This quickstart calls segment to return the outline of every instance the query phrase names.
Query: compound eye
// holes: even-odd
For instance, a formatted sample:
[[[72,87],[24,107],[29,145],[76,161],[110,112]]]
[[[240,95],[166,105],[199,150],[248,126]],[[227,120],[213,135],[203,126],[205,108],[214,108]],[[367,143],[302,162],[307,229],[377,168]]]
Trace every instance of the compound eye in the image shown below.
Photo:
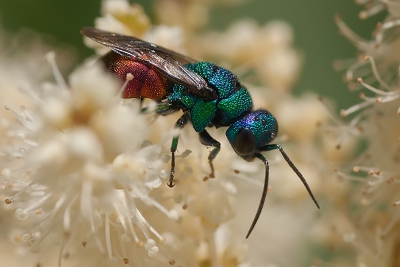
[[[234,148],[237,154],[242,155],[247,155],[252,154],[255,146],[255,140],[254,135],[250,129],[245,128],[241,130],[240,130],[237,135],[235,139]]]

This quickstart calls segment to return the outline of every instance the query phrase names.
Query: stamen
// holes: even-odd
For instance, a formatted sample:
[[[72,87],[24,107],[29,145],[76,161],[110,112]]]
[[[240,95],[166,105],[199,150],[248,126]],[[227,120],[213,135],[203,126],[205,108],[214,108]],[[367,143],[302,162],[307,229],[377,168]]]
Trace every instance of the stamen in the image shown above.
[[[29,129],[29,128],[26,123],[25,116],[23,116],[20,114],[16,112],[7,105],[4,105],[5,110],[9,111],[17,120],[27,128]]]
[[[66,252],[63,257],[66,258],[66,256],[65,254],[69,253],[70,248],[75,238],[77,232],[76,229],[79,223],[79,214],[77,214],[74,216],[72,228],[67,232],[64,233],[65,238],[69,239],[68,240],[68,243],[66,244],[64,249]]]
[[[149,197],[141,192],[142,191],[138,190],[134,187],[132,190],[132,191],[146,201],[147,201],[152,205],[162,212],[164,214],[170,218],[176,220],[178,219],[179,215],[173,210],[169,211],[158,202],[153,199],[154,198]],[[184,152],[188,151],[190,150],[187,150]]]
[[[61,244],[60,251],[59,249],[58,263],[58,267],[61,267],[62,256],[64,248],[65,239],[63,237]]]
[[[390,231],[398,221],[398,220],[400,216],[400,210],[398,209],[396,209],[396,211],[394,215],[391,219],[389,223],[385,229],[382,234],[382,238],[383,237],[387,236]]]
[[[31,140],[25,139],[24,137],[23,142],[34,147],[38,147],[40,145],[38,143]]]
[[[22,105],[21,107],[20,105],[20,109],[25,116],[31,121],[34,121],[35,119],[33,115],[30,111],[31,110],[26,109],[26,107]]]
[[[110,229],[109,216],[105,215],[105,235],[107,251],[108,255],[108,259],[111,260],[113,259],[112,252],[112,248],[110,234]]]
[[[336,71],[341,71],[347,69],[354,63],[354,59],[337,59],[333,61],[333,66]]]
[[[36,92],[32,89],[28,83],[20,83],[18,86],[19,90],[23,93],[24,93],[30,97],[37,106],[39,106],[43,104],[42,100],[40,98]]]
[[[363,59],[366,61],[370,60],[369,61],[371,64],[372,69],[373,73],[374,76],[379,83],[381,85],[388,90],[391,90],[390,86],[386,83],[383,80],[379,74],[378,69],[377,71],[377,66],[376,66],[374,58],[370,56],[367,56]]]
[[[133,218],[136,218],[135,223],[140,229],[145,237],[146,241],[148,239],[150,239],[150,235],[146,227],[143,222],[140,218],[144,216],[141,216],[140,212],[136,207],[135,209],[135,213]]]
[[[359,177],[346,174],[346,173],[339,171],[339,169],[338,168],[334,168],[334,170],[340,178],[343,178],[350,181],[365,182],[366,182],[366,179],[364,178]]]
[[[395,95],[384,97],[385,98],[380,98],[380,103],[387,103],[395,100],[399,98],[400,96],[400,94],[393,94]]]
[[[174,265],[175,264],[175,260],[171,259],[170,260],[161,248],[159,248],[159,251],[170,265]]]
[[[126,249],[124,240],[122,240],[123,233],[122,235],[120,229],[121,228],[116,227],[115,228],[117,232],[118,236],[120,236],[120,238],[118,238],[121,249],[122,255],[123,260],[124,264],[129,264],[129,260]]]
[[[35,184],[31,183],[27,185],[26,186],[24,189],[18,190],[18,192],[14,195],[9,198],[6,199],[6,204],[9,204],[15,199],[24,193],[26,193],[30,187],[31,187]]]
[[[386,30],[400,25],[400,19],[395,19],[397,20],[389,21],[388,21],[384,23],[380,23],[378,27],[377,32],[376,39],[378,43],[381,43],[383,39],[384,33]]]
[[[162,235],[158,233],[148,222],[138,210],[137,211],[137,215],[142,222],[143,222],[145,226],[147,226],[152,233],[157,237],[159,238],[160,242],[164,242],[163,243],[166,241],[164,237],[160,236]]]
[[[116,210],[117,216],[117,218],[120,224],[123,228],[125,233],[128,231],[126,223],[124,217],[121,213],[120,209],[117,205],[115,209]]]
[[[361,11],[359,14],[359,18],[361,19],[365,19],[376,14],[385,9],[385,6],[382,4],[378,4],[374,6],[372,6],[367,10]]]
[[[147,239],[146,243],[145,243],[144,247],[147,251],[149,256],[151,257],[155,257],[156,256],[158,251],[159,251],[159,249],[156,245],[156,244],[155,240],[151,239]]]
[[[55,59],[55,55],[54,51],[50,51],[52,52],[48,52],[45,56],[46,61],[49,63],[52,69],[53,73],[53,75],[58,85],[59,86],[64,89],[68,91],[68,87],[63,77],[62,76],[60,71],[56,63]]]
[[[168,210],[158,202],[151,198],[146,198],[152,205],[158,209],[164,214],[170,218],[174,220],[177,220],[179,217],[178,213],[174,210]]]
[[[36,125],[31,121],[33,120],[27,120],[26,118],[28,115],[28,113],[24,111],[23,114],[21,114],[16,112],[8,106],[6,105],[4,105],[5,110],[9,111],[24,127],[31,131],[35,131]],[[37,143],[36,142],[25,139],[25,133],[17,131],[18,132],[10,132],[13,134],[7,133],[10,137],[16,137],[21,139],[28,144],[29,144],[36,147],[37,145]]]
[[[240,174],[234,176],[234,177],[242,180],[246,182],[250,182],[248,183],[261,187],[263,187],[263,182],[262,182],[258,179],[253,178],[252,176],[248,176],[241,173],[238,173]],[[269,185],[268,189],[269,191],[271,187]]]
[[[64,212],[63,223],[64,231],[69,231],[70,227],[70,221],[71,223],[70,216],[70,212],[71,208],[77,197],[77,195],[74,196],[74,197],[67,206]]]
[[[133,226],[131,218],[132,216],[131,210],[128,205],[130,205],[129,204],[126,197],[126,193],[124,193],[124,201],[122,201],[124,212],[125,213],[127,217],[127,221],[129,229],[133,237],[135,242],[138,246],[142,246],[142,243],[136,233]],[[128,241],[129,237],[127,235],[126,236],[122,236],[120,237],[127,241]],[[127,192],[125,188],[123,192]],[[134,206],[133,209],[136,209]],[[133,201],[132,199],[131,201]]]
[[[347,81],[353,81],[354,77],[354,73],[355,71],[360,69],[361,67],[366,65],[366,62],[364,61],[357,61],[347,69],[345,76]]]
[[[43,203],[45,203],[47,199],[49,199],[52,195],[53,194],[49,193],[48,194],[38,200],[39,201],[34,202],[29,206],[23,209],[17,209],[15,212],[18,218],[19,215],[24,217],[30,212],[34,210],[43,205]]]
[[[361,51],[366,51],[366,48],[368,48],[368,41],[367,41],[356,34],[349,28],[348,27],[341,18],[341,16],[337,14],[336,16],[335,14],[335,21],[339,28],[342,34],[346,37]]]
[[[357,81],[358,83],[362,85],[367,89],[379,95],[388,96],[398,94],[398,93],[394,91],[386,92],[378,89],[370,85],[365,83],[362,78],[358,78]]]
[[[371,181],[368,181],[367,184],[368,187],[366,189],[363,193],[364,195],[368,195],[371,194],[379,189],[379,186],[376,186],[380,184],[385,181],[382,179],[380,180],[376,180],[375,182]]]
[[[328,105],[325,100],[321,97],[318,98],[318,99],[328,112],[328,116],[333,120],[336,125],[342,125],[343,123],[337,116],[334,112],[333,114],[332,108],[328,106]]]
[[[104,249],[97,232],[95,224],[94,219],[92,204],[92,194],[93,186],[91,181],[89,181],[85,180],[82,185],[81,194],[81,213],[84,214],[88,214],[90,222],[90,227],[96,244],[101,253],[104,253]]]
[[[374,103],[374,101],[364,101],[364,102],[357,104],[345,110],[343,108],[340,112],[340,115],[343,117],[345,117],[349,115],[350,114],[367,107],[373,105]]]
[[[372,174],[376,173],[380,173],[380,171],[376,168],[371,167],[367,166],[361,166],[357,165],[353,167],[353,171],[357,173],[361,171],[366,172],[367,172],[372,175]]]
[[[360,134],[361,130],[356,127],[356,126],[360,120],[368,114],[369,114],[369,111],[364,111],[353,118],[350,122],[348,126],[349,132],[353,134],[353,135],[357,135]]]
[[[142,242],[137,235],[135,231],[131,220],[132,216],[133,215],[131,211],[136,209],[136,208],[134,204],[134,200],[131,198],[127,198],[127,192],[129,192],[129,190],[124,187],[121,195],[122,199],[122,211],[125,215],[126,217],[126,221],[128,224],[129,229],[133,237],[135,242],[138,246],[142,246]],[[127,234],[125,239],[130,237],[128,237]],[[128,230],[124,228],[127,233]],[[125,217],[122,214],[121,217]]]
[[[121,98],[122,98],[122,95],[125,90],[127,85],[130,81],[134,79],[134,77],[131,73],[127,73],[126,76],[125,82],[123,84],[118,93],[118,97]]]

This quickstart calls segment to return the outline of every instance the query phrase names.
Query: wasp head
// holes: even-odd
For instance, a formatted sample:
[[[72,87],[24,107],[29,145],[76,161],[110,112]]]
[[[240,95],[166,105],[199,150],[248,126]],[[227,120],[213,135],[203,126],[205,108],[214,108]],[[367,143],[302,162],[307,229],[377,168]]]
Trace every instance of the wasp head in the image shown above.
[[[278,131],[278,124],[276,119],[269,111],[262,109],[251,112],[241,118],[231,125],[226,131],[226,135],[231,145],[237,154],[247,161],[250,161],[254,159],[256,153],[261,152],[263,147],[273,141],[277,135]]]

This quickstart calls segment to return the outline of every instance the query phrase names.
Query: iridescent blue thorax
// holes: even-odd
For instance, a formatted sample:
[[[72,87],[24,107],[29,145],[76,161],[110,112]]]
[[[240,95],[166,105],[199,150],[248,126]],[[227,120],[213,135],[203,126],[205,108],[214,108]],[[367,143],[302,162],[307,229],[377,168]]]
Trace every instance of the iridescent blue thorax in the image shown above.
[[[181,110],[189,112],[194,129],[198,132],[202,131],[205,127],[210,126],[221,127],[230,125],[252,109],[252,100],[250,95],[246,88],[242,86],[235,75],[226,69],[219,67],[212,63],[204,62],[186,64],[185,67],[191,71],[197,73],[207,81],[209,85],[217,91],[218,99],[206,101],[192,94],[181,85],[174,85],[172,94],[168,97],[168,101],[176,104]]]

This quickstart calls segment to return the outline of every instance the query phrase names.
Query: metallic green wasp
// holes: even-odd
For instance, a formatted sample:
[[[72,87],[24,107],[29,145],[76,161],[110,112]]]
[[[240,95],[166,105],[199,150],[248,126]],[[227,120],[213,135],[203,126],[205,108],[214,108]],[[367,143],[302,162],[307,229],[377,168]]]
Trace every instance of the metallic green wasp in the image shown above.
[[[213,161],[217,156],[221,147],[220,143],[207,132],[206,127],[228,127],[226,135],[233,149],[240,157],[249,162],[257,158],[265,164],[265,180],[261,199],[254,219],[246,236],[248,238],[257,222],[262,210],[267,193],[269,177],[269,164],[262,152],[278,149],[286,161],[303,183],[314,202],[320,208],[317,201],[303,176],[290,159],[279,144],[271,144],[278,132],[278,123],[274,116],[266,109],[253,110],[252,98],[247,90],[233,73],[210,62],[199,62],[183,55],[137,38],[114,33],[107,32],[93,28],[86,27],[81,30],[82,34],[113,50],[102,58],[107,69],[125,81],[127,73],[133,74],[134,79],[128,83],[126,88],[122,95],[125,98],[150,98],[158,102],[155,112],[161,115],[167,115],[180,110],[184,112],[175,124],[175,128],[182,129],[189,121],[198,134],[202,144],[213,148],[208,157],[209,164],[211,168],[210,177],[214,177]],[[175,154],[178,145],[179,135],[172,139],[171,152],[171,170],[168,185],[174,187],[175,161]]]

